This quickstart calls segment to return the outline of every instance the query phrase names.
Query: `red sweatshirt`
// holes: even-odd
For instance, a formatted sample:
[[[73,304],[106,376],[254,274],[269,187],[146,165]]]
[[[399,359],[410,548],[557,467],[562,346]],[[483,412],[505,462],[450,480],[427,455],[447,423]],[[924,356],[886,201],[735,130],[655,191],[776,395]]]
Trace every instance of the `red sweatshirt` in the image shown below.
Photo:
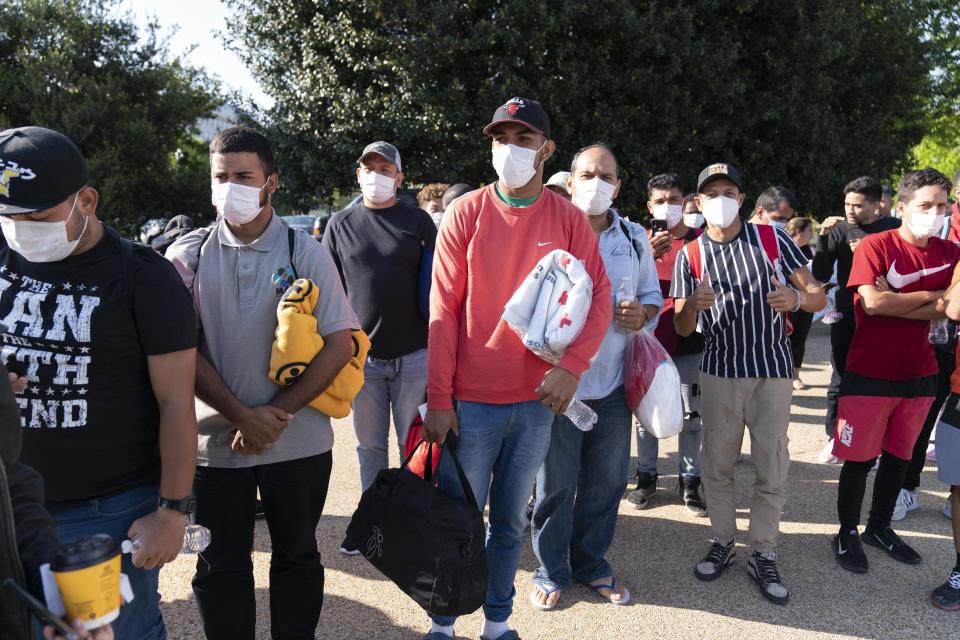
[[[582,261],[594,284],[592,304],[584,329],[567,350],[559,366],[580,377],[597,351],[612,318],[613,299],[594,232],[580,210],[546,188],[532,206],[512,209],[500,200],[492,184],[458,199],[443,219],[436,244],[430,300],[430,320],[428,344],[428,408],[436,410],[451,409],[453,399],[503,405],[537,399],[536,389],[551,366],[531,353],[501,318],[506,303],[540,259],[556,248],[566,250]]]

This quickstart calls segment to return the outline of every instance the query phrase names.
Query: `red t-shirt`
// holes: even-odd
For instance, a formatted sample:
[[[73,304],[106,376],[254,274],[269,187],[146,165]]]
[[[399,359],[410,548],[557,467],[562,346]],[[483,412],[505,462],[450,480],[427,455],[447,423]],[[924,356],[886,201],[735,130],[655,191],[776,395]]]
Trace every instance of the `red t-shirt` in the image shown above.
[[[702,233],[702,229],[688,229],[686,234],[682,237],[672,237],[672,243],[670,249],[660,257],[654,260],[663,297],[663,305],[661,309],[659,321],[654,333],[670,356],[698,353],[703,350],[703,342],[702,335],[692,336],[693,340],[681,338],[675,331],[674,322],[674,299],[669,296],[675,263],[678,255],[685,244],[697,238]],[[652,238],[653,232],[648,229],[648,238]]]
[[[878,315],[870,316],[863,310],[857,290],[860,285],[874,285],[878,276],[884,276],[897,293],[946,290],[952,281],[954,269],[960,257],[960,247],[934,236],[924,249],[911,244],[902,238],[897,228],[865,237],[858,246],[854,254],[853,264],[847,286],[854,295],[856,329],[848,356],[846,370],[859,375],[886,380],[907,380],[937,374],[938,366],[928,337],[930,322]]]

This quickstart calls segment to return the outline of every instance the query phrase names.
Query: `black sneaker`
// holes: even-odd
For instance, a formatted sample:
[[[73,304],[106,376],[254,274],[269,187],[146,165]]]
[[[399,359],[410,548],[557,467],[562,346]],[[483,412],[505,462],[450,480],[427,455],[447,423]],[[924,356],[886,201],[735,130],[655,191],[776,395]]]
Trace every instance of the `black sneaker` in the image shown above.
[[[345,537],[339,548],[340,553],[349,556],[355,556],[360,554],[359,550],[356,546],[349,538]]]
[[[757,584],[765,598],[776,604],[786,604],[789,600],[789,592],[782,582],[776,563],[776,554],[772,552],[763,553],[753,552],[748,560],[748,572]]]
[[[868,526],[864,531],[861,537],[864,543],[884,550],[894,559],[907,564],[915,565],[921,563],[921,558],[919,554],[908,545],[889,527],[875,531]]]
[[[535,495],[532,495],[529,500],[526,509],[526,514],[527,527],[531,524],[534,512],[536,505],[536,499]]]
[[[695,567],[695,574],[697,578],[703,581],[711,581],[719,578],[725,569],[736,561],[736,554],[734,541],[724,544],[719,541],[720,540],[715,538],[706,555]]]
[[[637,484],[636,489],[627,496],[627,500],[637,509],[644,509],[649,506],[650,502],[657,490],[657,485],[658,475],[640,472],[638,471],[635,476]]]
[[[960,571],[954,570],[947,581],[942,585],[933,591],[931,595],[931,600],[934,607],[948,611],[960,611]]]
[[[678,490],[682,499],[688,510],[698,517],[703,517],[707,515],[707,509],[705,500],[700,496],[701,479],[696,476],[686,476],[680,475],[678,483]]]
[[[868,561],[863,549],[859,533],[856,529],[846,533],[840,533],[833,537],[831,544],[837,563],[843,568],[852,572],[862,574],[867,573],[868,569]]]
[[[265,514],[262,502],[260,499],[257,499],[255,505],[255,519],[261,519],[265,518]]]

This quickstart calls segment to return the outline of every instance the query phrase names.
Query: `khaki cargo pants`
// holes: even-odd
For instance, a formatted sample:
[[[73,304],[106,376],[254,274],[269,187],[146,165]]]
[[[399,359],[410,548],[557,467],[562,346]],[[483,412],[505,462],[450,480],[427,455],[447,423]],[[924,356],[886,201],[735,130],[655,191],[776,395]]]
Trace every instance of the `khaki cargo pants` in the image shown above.
[[[724,542],[736,538],[736,519],[734,469],[741,451],[745,425],[749,429],[752,461],[756,475],[750,513],[749,544],[753,551],[768,552],[775,550],[782,510],[786,501],[785,488],[789,464],[788,441],[787,433],[792,395],[792,380],[776,378],[723,378],[700,372],[702,425],[703,429],[702,462],[703,481],[713,536]]]

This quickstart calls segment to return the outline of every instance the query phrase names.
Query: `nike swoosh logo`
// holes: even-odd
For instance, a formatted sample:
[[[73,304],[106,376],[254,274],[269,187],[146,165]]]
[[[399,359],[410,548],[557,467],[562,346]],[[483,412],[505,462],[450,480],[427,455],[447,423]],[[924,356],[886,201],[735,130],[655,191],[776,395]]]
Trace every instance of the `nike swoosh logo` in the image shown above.
[[[541,247],[546,246],[553,243],[552,242],[552,241],[548,242],[538,242],[538,247]]]
[[[848,550],[843,548],[842,546],[842,542],[838,540],[838,555],[842,555],[846,554]]]
[[[924,269],[908,274],[901,274],[896,271],[896,260],[894,260],[889,269],[886,278],[889,284],[896,289],[900,289],[916,282],[922,277],[932,275],[951,267],[949,263],[936,268]]]

